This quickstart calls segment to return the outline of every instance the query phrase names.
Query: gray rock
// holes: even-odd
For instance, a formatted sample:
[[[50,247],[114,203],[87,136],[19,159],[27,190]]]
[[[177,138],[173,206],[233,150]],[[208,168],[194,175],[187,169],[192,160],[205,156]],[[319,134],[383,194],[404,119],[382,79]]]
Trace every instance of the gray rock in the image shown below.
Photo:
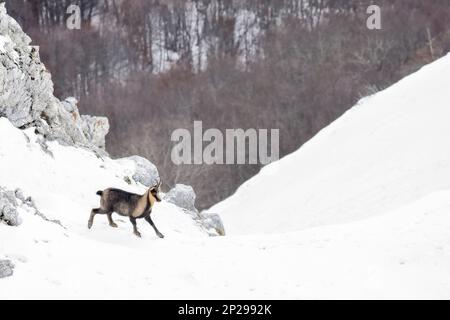
[[[182,184],[178,184],[173,188],[164,196],[164,200],[165,200],[187,210],[191,211],[198,212],[195,207],[195,203],[196,195],[194,189],[190,186],[184,185]]]
[[[9,277],[13,275],[15,265],[9,260],[0,260],[0,279],[3,278]]]
[[[95,117],[84,115],[81,116],[82,122],[81,126],[85,136],[91,144],[101,149],[105,149],[105,138],[110,129],[109,120],[105,117]]]
[[[5,208],[8,203],[9,205],[9,203],[4,197],[3,199],[2,195],[0,191],[0,219],[1,221],[3,209]]]
[[[73,97],[68,97],[70,98],[66,98],[63,102],[62,100],[62,105],[66,111],[67,111],[70,113],[78,112],[78,108],[77,107],[78,101],[77,99]]]
[[[15,192],[5,190],[4,188],[0,188],[0,221],[4,222],[10,226],[17,226],[21,224],[21,220],[17,211],[18,203],[19,202],[16,197]]]
[[[12,191],[3,191],[1,197],[5,198],[9,203],[15,207],[17,207],[18,204],[16,196],[14,192]]]
[[[159,173],[155,165],[148,160],[142,157],[138,156],[131,156],[131,157],[120,159],[121,160],[130,160],[134,162],[135,166],[135,171],[132,177],[135,181],[144,185],[148,187],[154,186],[159,183],[160,180]]]
[[[17,209],[22,208],[28,211],[32,210],[34,214],[44,220],[58,225],[66,229],[59,220],[47,218],[45,215],[38,210],[33,199],[30,197],[26,197],[20,189],[16,189],[14,192],[6,190],[5,188],[0,187],[0,222],[3,222],[10,226],[19,226],[22,222],[21,218]]]
[[[6,204],[3,209],[1,214],[1,218],[0,219],[4,221],[10,226],[18,226],[22,223],[21,222],[18,212],[16,208],[10,204]]]
[[[0,7],[0,116],[7,117],[15,127],[21,128],[36,127],[37,132],[43,135],[46,139],[55,140],[67,145],[79,145],[91,149],[104,148],[105,142],[105,137],[109,130],[108,121],[104,118],[87,117],[83,120],[78,111],[76,98],[69,98],[62,102],[53,95],[53,84],[50,74],[40,60],[38,48],[30,46],[31,40],[22,30],[15,20],[8,16],[3,2]]]
[[[208,213],[202,212],[200,216],[201,219],[201,223],[205,228],[206,229],[210,231],[212,230],[216,232],[218,236],[225,236],[225,229],[222,221],[219,215],[214,213]],[[210,233],[210,235],[214,235],[212,234]]]
[[[34,208],[36,208],[35,202],[33,198],[31,197],[27,197],[24,202],[27,206]]]
[[[22,190],[20,189],[16,189],[15,192],[15,197],[21,201],[21,202],[25,202],[26,200],[26,198]]]

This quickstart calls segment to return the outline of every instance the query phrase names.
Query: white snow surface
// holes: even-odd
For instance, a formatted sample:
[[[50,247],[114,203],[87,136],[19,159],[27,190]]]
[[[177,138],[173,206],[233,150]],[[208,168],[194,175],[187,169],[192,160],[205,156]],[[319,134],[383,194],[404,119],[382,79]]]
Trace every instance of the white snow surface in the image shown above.
[[[99,205],[95,191],[108,187],[117,187],[131,191],[144,192],[143,186],[127,184],[123,178],[134,171],[125,163],[99,158],[89,151],[49,143],[50,155],[37,144],[32,129],[23,132],[15,128],[5,119],[0,119],[0,184],[10,189],[20,188],[35,199],[37,208],[50,219],[59,219],[65,228],[23,211],[23,224],[17,228],[0,224],[0,259],[11,259],[16,266],[12,277],[0,279],[0,299],[26,298],[127,299],[286,299],[309,298],[450,299],[450,146],[450,117],[448,84],[450,79],[450,55],[428,66],[385,91],[364,100],[340,119],[325,129],[297,152],[269,166],[239,189],[236,194],[210,210],[221,214],[228,235],[224,237],[208,237],[182,209],[165,202],[156,205],[153,215],[156,225],[167,238],[159,240],[144,220],[138,223],[143,239],[134,238],[129,221],[113,216],[120,228],[110,229],[105,216],[97,216],[92,231],[86,227],[90,209]]]
[[[450,189],[450,54],[384,90],[363,100],[294,153],[263,168],[259,174],[242,185],[234,195],[213,207],[209,211],[220,213],[228,234],[259,234],[295,231],[311,227],[354,221],[386,213],[399,208],[437,191]]]

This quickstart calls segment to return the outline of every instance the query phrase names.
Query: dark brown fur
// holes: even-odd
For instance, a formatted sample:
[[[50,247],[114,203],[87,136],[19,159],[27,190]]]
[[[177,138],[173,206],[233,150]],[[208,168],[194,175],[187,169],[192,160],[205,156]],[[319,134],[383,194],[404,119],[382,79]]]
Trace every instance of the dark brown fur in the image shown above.
[[[149,189],[144,195],[140,195],[128,192],[118,189],[110,188],[103,191],[98,191],[97,194],[101,196],[100,207],[92,210],[88,224],[88,228],[91,229],[96,214],[106,214],[111,227],[117,228],[117,226],[112,219],[112,213],[115,212],[120,215],[129,217],[130,221],[133,226],[134,234],[139,237],[141,237],[140,233],[137,229],[136,219],[144,218],[153,228],[160,238],[164,238],[164,237],[155,226],[151,218],[152,207],[156,201],[160,202],[161,200],[158,193],[159,191],[159,183],[158,185]]]

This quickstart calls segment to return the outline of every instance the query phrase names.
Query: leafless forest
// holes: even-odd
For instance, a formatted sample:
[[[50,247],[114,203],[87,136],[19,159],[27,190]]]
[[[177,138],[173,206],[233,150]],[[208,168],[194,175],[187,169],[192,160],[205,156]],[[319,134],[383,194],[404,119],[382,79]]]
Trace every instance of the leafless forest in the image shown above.
[[[61,98],[75,96],[83,113],[108,116],[112,125],[107,141],[107,150],[115,157],[137,154],[144,156],[157,165],[166,185],[181,183],[193,185],[197,193],[198,208],[206,208],[233,193],[238,186],[261,169],[258,165],[189,165],[175,166],[170,159],[172,144],[169,137],[175,128],[191,128],[195,120],[202,120],[204,128],[280,128],[280,156],[293,152],[325,126],[338,117],[362,97],[380,90],[435,59],[450,51],[450,0],[394,0],[367,1],[323,0],[198,0],[194,1],[118,0],[6,0],[8,11],[40,47],[41,58],[52,72],[56,95]],[[382,30],[368,30],[366,9],[373,2],[382,8]],[[82,21],[81,30],[70,30],[66,27],[67,7],[75,3],[81,7]]]

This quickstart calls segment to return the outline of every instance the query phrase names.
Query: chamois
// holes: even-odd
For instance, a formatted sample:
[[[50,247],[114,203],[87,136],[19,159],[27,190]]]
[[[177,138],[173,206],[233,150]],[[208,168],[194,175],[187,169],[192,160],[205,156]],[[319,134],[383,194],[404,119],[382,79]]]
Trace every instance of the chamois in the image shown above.
[[[139,237],[141,237],[141,235],[137,228],[136,220],[143,218],[153,227],[158,237],[164,238],[163,234],[157,229],[151,218],[152,208],[156,200],[158,202],[162,201],[159,195],[161,180],[158,184],[148,189],[144,195],[140,195],[123,191],[124,190],[110,188],[103,191],[98,191],[97,195],[101,196],[100,204],[100,208],[92,209],[88,224],[88,228],[91,229],[96,214],[107,214],[109,225],[114,228],[118,228],[112,219],[112,213],[115,212],[120,215],[129,217],[130,221],[133,226],[134,234]]]

